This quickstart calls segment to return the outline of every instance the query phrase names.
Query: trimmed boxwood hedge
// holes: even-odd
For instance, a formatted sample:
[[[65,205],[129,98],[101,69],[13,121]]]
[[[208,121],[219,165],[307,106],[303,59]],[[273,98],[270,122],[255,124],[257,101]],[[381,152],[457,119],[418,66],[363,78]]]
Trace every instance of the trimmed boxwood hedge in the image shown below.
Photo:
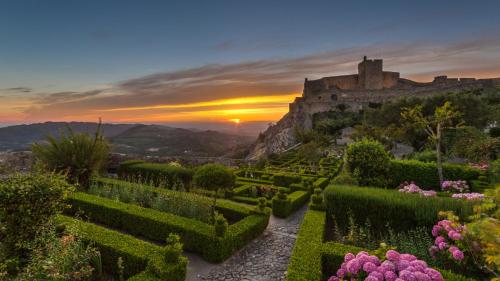
[[[85,240],[91,243],[98,248],[101,254],[103,267],[104,271],[112,274],[118,276],[117,261],[120,256],[123,260],[124,270],[124,278],[132,277],[128,280],[142,281],[151,280],[162,280],[145,268],[154,260],[153,264],[161,264],[163,272],[167,272],[168,280],[177,281],[185,280],[186,276],[187,262],[187,258],[182,255],[177,264],[168,264],[163,261],[162,253],[163,249],[159,246],[140,240],[128,235],[96,225],[61,215],[57,217],[57,222],[76,227]]]
[[[252,214],[229,226],[227,233],[224,237],[216,237],[214,233],[214,227],[203,222],[129,204],[114,201],[109,199],[83,193],[76,193],[67,198],[72,208],[66,211],[72,215],[81,211],[92,221],[126,231],[131,234],[140,236],[163,243],[169,233],[176,233],[180,236],[186,250],[200,253],[207,261],[220,262],[226,259],[235,251],[263,232],[269,222],[269,214]]]
[[[184,184],[185,188],[189,189],[193,175],[193,170],[186,168],[172,165],[156,163],[149,163],[138,160],[133,160],[120,163],[118,170],[118,174],[119,178],[144,183],[150,184],[167,188],[172,188],[173,185],[179,181]]]
[[[273,197],[272,202],[273,215],[279,217],[284,218],[288,216],[295,211],[299,209],[308,202],[310,194],[305,191],[295,191],[288,195],[286,199],[280,199],[277,195]]]
[[[320,211],[308,210],[302,222],[292,253],[287,272],[287,281],[320,281],[322,276],[321,253],[321,249],[323,241],[324,231],[326,222],[325,217],[325,213]]]
[[[319,178],[313,183],[313,187],[315,188],[319,188],[323,189],[327,187],[329,182],[329,179],[327,178],[321,177],[323,178]]]
[[[295,183],[300,183],[302,180],[301,176],[282,174],[275,174],[273,178],[273,184],[276,186],[288,187],[292,184]]]
[[[420,187],[423,189],[433,189],[437,191],[440,190],[438,173],[436,163],[432,162],[422,162],[415,160],[392,160],[390,163],[389,178],[390,179],[389,188],[397,188],[401,182],[409,181],[413,181]],[[464,165],[444,163],[443,166],[443,174],[445,180],[465,180],[470,183],[472,180],[476,180],[480,175],[480,170]]]
[[[330,219],[333,215],[340,227],[347,227],[349,218],[347,214],[351,212],[357,224],[363,225],[368,218],[376,233],[382,233],[387,231],[386,224],[389,223],[390,227],[397,231],[404,231],[418,227],[432,227],[438,219],[438,212],[445,210],[454,211],[457,215],[463,218],[467,217],[473,213],[472,211],[474,203],[470,201],[460,200],[447,197],[422,197],[416,194],[401,193],[396,190],[388,190],[376,188],[337,185],[333,185],[326,188],[324,192],[324,199],[327,213]]]
[[[322,243],[326,224],[326,217],[325,212],[313,210],[308,210],[303,220],[297,236],[296,242],[291,255],[286,278],[287,281],[318,281],[325,280],[337,271],[343,261],[346,253],[351,252],[356,253],[365,249],[333,242]],[[474,280],[444,270],[440,270],[445,280],[450,281],[470,281]]]

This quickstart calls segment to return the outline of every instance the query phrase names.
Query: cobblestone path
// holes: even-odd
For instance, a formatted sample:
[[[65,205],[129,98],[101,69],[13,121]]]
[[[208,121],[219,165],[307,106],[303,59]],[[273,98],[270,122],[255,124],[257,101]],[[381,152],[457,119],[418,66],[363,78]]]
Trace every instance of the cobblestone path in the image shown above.
[[[203,261],[198,257],[188,255],[191,264],[188,269],[188,281],[273,281],[284,280],[290,256],[296,239],[296,235],[304,215],[307,207],[304,207],[285,219],[281,219],[271,216],[268,227],[262,235],[254,240],[223,263],[219,264],[210,264]]]

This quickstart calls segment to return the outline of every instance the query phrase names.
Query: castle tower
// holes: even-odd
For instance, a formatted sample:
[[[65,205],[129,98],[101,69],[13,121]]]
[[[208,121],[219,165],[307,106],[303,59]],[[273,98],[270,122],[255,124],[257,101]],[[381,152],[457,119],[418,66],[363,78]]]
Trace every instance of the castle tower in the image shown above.
[[[364,56],[363,61],[358,64],[358,85],[360,89],[371,89],[369,90],[383,89],[384,85],[383,62],[383,60],[381,59],[368,60],[366,56]]]

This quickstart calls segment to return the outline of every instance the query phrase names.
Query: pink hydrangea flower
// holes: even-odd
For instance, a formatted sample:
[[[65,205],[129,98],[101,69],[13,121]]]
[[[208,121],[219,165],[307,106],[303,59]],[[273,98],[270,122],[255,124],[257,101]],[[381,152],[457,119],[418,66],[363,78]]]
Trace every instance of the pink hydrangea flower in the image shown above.
[[[406,281],[416,281],[416,279],[415,275],[411,272],[407,270],[402,270],[401,272],[400,270],[399,277],[402,279]]]
[[[439,271],[436,270],[431,268],[426,268],[425,271],[426,274],[430,277],[432,281],[444,281],[444,279]]]
[[[447,248],[448,246],[448,244],[446,242],[442,242],[438,244],[438,248],[441,250],[443,250]]]
[[[371,262],[365,262],[363,266],[363,270],[368,273],[370,273],[377,270],[377,266]]]
[[[386,258],[390,261],[395,261],[399,260],[399,256],[400,254],[396,251],[392,250],[388,250],[386,254]]]
[[[349,261],[355,258],[354,254],[351,253],[347,253],[344,257],[344,261],[346,262],[350,262]]]
[[[335,276],[331,276],[328,280],[329,281],[340,281],[340,279],[339,278]]]
[[[377,280],[380,281],[384,281],[384,275],[382,273],[375,271],[371,272],[369,275],[369,277],[373,277]]]
[[[400,259],[405,260],[410,262],[413,261],[417,260],[417,259],[414,255],[408,254],[400,254]]]
[[[347,272],[354,274],[357,274],[361,268],[361,266],[358,260],[357,259],[353,259],[349,261],[346,266],[347,270]]]
[[[338,278],[339,277],[341,278],[345,277],[346,273],[347,272],[343,269],[342,268],[338,269],[336,274]]]
[[[386,271],[384,275],[386,281],[394,281],[396,280],[398,276],[392,271]]]
[[[426,274],[422,272],[415,272],[414,275],[417,281],[431,281],[431,278]]]
[[[432,229],[432,234],[435,238],[436,237],[440,234],[439,233],[442,229],[442,227],[438,225],[434,225]]]
[[[441,243],[446,242],[446,239],[443,237],[442,236],[438,236],[437,238],[436,236],[435,243],[433,244],[438,245]]]
[[[458,260],[456,261],[460,261],[464,259],[464,253],[461,251],[457,249],[458,250],[453,251],[452,254],[453,259]]]

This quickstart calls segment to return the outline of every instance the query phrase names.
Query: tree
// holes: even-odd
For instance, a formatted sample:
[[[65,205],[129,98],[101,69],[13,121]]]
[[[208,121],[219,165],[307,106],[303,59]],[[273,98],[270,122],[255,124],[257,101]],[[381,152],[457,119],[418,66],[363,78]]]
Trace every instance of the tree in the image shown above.
[[[347,149],[346,152],[345,160],[347,171],[354,176],[360,185],[367,186],[379,186],[377,187],[385,186],[387,182],[387,175],[390,163],[390,156],[381,143],[375,140],[363,139],[363,140],[350,144]]]
[[[461,119],[463,115],[454,108],[451,102],[447,101],[441,106],[436,108],[433,115],[427,116],[423,114],[421,104],[410,108],[403,108],[401,115],[402,119],[408,123],[404,124],[409,128],[414,128],[425,132],[430,140],[436,145],[437,167],[440,184],[441,185],[444,180],[443,176],[441,151],[443,130],[447,129],[460,127],[462,123]]]
[[[308,162],[311,168],[311,170],[315,171],[317,165],[316,165],[319,161],[321,157],[319,146],[316,142],[313,141],[300,146],[297,152],[297,156],[301,159],[302,159]]]
[[[235,175],[230,169],[223,165],[219,164],[205,164],[196,170],[194,177],[194,183],[197,187],[209,190],[215,191],[214,199],[212,209],[212,218],[215,219],[215,208],[219,190],[224,190],[233,189],[235,182]]]
[[[101,131],[101,124],[100,121],[94,137],[84,133],[76,133],[70,127],[67,134],[61,133],[59,139],[49,135],[46,140],[47,144],[35,143],[32,147],[35,159],[47,169],[51,171],[62,172],[66,174],[68,179],[71,183],[77,184],[85,189],[89,186],[92,175],[100,171],[104,166],[108,159],[110,148],[109,144],[104,138]]]

